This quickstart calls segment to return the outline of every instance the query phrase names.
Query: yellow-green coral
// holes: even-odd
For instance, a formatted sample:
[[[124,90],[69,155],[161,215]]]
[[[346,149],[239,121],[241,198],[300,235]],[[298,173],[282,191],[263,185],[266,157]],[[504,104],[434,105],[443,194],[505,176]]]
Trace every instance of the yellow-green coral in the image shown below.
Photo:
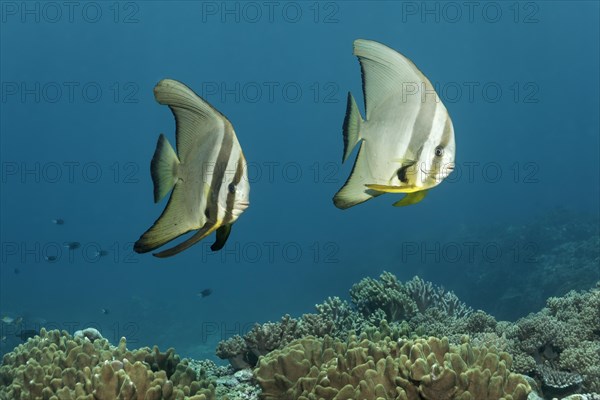
[[[73,338],[67,333],[42,329],[39,335],[18,346],[14,351],[5,355],[0,370],[0,398],[14,399],[83,400],[108,400],[112,399],[133,400],[185,399],[196,400],[208,400],[213,398],[214,388],[208,381],[198,381],[195,372],[188,367],[186,361],[180,361],[172,349],[161,354],[155,346],[153,350],[146,348],[131,351],[126,348],[126,341],[123,337],[117,347],[111,346],[106,339],[97,339],[92,342],[84,338]]]
[[[510,373],[511,359],[507,353],[499,353],[493,348],[471,346],[468,342],[458,346],[451,346],[446,338],[442,339],[433,338],[397,341],[386,338],[376,342],[363,338],[351,337],[347,343],[327,337],[323,339],[308,337],[296,341],[261,358],[255,374],[263,390],[263,398],[268,400],[285,399],[313,400],[322,399],[341,399],[464,400],[485,400],[489,399],[524,400],[531,389],[525,380],[519,375]]]

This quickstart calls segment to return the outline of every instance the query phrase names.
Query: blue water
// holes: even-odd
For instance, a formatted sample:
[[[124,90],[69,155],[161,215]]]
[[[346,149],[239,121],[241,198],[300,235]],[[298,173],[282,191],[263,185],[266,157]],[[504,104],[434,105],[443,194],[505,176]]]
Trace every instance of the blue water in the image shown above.
[[[27,327],[45,326],[70,331],[94,325],[113,342],[126,335],[132,347],[157,344],[162,348],[173,347],[184,356],[213,358],[215,343],[260,322],[313,311],[314,304],[334,295],[345,297],[353,283],[386,270],[405,280],[416,274],[454,291],[473,306],[494,313],[497,299],[472,294],[481,283],[472,278],[478,267],[465,256],[454,262],[438,255],[452,243],[465,252],[464,237],[488,226],[519,226],[561,206],[595,224],[599,214],[599,6],[597,2],[482,2],[467,6],[462,2],[186,2],[80,2],[1,2],[0,68],[2,85],[0,120],[2,161],[0,315],[22,316]],[[342,166],[342,130],[347,90],[353,93],[364,116],[359,63],[352,53],[352,41],[358,38],[377,40],[407,55],[436,84],[454,123],[457,148],[457,170],[419,205],[398,209],[390,206],[400,196],[386,195],[345,211],[337,210],[330,199],[350,174],[355,154]],[[212,237],[170,259],[134,254],[131,245],[159,216],[167,201],[153,204],[149,164],[160,132],[174,144],[175,122],[169,109],[154,102],[153,85],[167,77],[183,81],[230,119],[249,163],[252,204],[236,223],[225,249],[211,254]],[[500,262],[506,286],[519,277],[523,262]],[[18,344],[14,325],[2,324],[2,353]],[[524,300],[519,310],[498,318],[515,318],[540,309]],[[65,241],[79,241],[82,247],[70,252],[62,246]],[[101,247],[110,253],[99,260],[93,253]],[[196,294],[209,287],[214,293],[202,299]],[[522,249],[529,244],[515,237],[514,245]],[[46,255],[57,255],[55,263],[44,260]],[[51,223],[54,218],[63,218],[64,226]],[[481,238],[480,249],[492,239]],[[551,295],[564,294],[558,286]]]

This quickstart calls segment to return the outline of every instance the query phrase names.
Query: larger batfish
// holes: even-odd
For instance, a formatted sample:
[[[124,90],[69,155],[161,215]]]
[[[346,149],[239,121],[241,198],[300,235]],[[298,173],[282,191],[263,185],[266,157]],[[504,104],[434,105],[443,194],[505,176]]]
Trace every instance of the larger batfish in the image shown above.
[[[455,145],[453,125],[446,109],[430,82],[410,60],[394,50],[378,42],[359,39],[354,42],[354,53],[358,58],[361,66],[366,115],[366,121],[362,118],[352,94],[348,94],[347,110],[343,126],[344,148],[343,162],[347,159],[355,146],[361,143],[351,175],[343,187],[335,194],[333,201],[338,208],[345,209],[385,193],[407,193],[405,197],[392,205],[403,206],[416,203],[422,200],[429,189],[440,183],[454,168]]]
[[[249,205],[249,185],[246,162],[232,125],[227,118],[183,84],[175,80],[165,79],[158,83],[154,89],[155,98],[158,103],[169,106],[175,117],[177,153],[172,147],[164,135],[160,134],[151,165],[151,173],[154,186],[154,201],[158,202],[173,189],[167,205],[160,217],[140,238],[134,245],[134,250],[139,253],[151,251],[190,231],[197,230],[195,234],[175,247],[153,254],[158,257],[170,257],[190,247],[216,230],[216,242],[210,247],[215,252],[223,247],[229,235],[231,226]]]

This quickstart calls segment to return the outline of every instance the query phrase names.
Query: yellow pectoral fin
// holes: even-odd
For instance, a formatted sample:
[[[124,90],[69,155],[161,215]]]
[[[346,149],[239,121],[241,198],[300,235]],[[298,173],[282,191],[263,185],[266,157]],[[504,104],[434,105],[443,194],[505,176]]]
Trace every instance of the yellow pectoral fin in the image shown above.
[[[365,186],[370,189],[381,192],[388,193],[404,193],[411,192],[411,187],[409,186],[392,186],[388,185],[372,184],[366,184]]]
[[[421,191],[415,192],[407,194],[407,195],[400,200],[392,204],[396,207],[401,207],[411,205],[418,203],[424,199],[428,191],[429,190],[423,190]]]

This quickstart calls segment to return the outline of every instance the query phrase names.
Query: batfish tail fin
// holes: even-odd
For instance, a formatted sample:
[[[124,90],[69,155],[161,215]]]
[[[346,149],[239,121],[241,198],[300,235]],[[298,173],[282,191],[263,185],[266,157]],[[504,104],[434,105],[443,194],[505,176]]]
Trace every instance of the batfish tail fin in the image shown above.
[[[164,135],[162,133],[159,137],[156,148],[151,163],[151,174],[154,187],[154,202],[157,203],[168,193],[173,189],[177,181],[177,171],[180,163],[176,153]]]
[[[348,94],[346,114],[343,125],[344,153],[342,162],[345,162],[358,142],[361,140],[360,134],[360,130],[363,120],[355,100],[350,92]]]

